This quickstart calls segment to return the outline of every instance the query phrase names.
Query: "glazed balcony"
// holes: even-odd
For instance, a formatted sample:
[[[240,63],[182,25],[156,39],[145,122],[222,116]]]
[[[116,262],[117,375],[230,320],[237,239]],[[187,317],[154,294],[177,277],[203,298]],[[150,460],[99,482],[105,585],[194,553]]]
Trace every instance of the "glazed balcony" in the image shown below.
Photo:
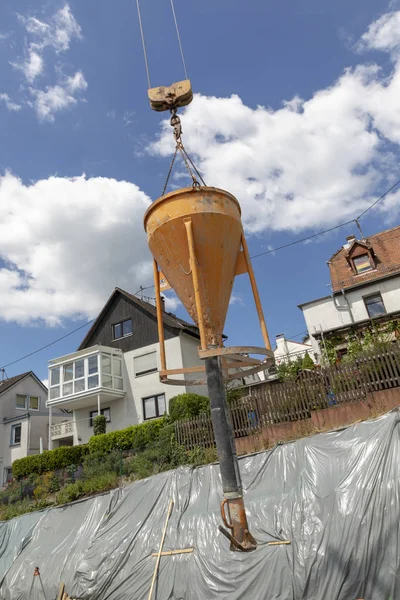
[[[92,347],[49,361],[49,393],[47,403],[48,407],[56,406],[64,409],[75,410],[122,398],[125,394],[123,376],[122,351],[101,345],[97,345]]]

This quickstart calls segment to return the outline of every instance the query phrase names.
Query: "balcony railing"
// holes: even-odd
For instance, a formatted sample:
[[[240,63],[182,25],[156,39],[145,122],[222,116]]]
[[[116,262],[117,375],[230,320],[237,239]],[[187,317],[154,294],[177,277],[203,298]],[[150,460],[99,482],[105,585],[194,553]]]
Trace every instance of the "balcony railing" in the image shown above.
[[[52,440],[62,438],[69,437],[73,436],[74,432],[74,423],[71,419],[71,421],[62,422],[60,423],[51,425],[51,436]]]

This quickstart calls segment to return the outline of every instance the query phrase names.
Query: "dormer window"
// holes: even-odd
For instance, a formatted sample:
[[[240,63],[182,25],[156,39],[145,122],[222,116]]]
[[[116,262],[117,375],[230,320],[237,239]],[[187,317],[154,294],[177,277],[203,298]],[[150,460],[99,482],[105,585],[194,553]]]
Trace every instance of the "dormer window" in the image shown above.
[[[371,264],[370,256],[368,254],[364,254],[353,258],[353,263],[357,274],[361,274],[371,270],[374,268]]]

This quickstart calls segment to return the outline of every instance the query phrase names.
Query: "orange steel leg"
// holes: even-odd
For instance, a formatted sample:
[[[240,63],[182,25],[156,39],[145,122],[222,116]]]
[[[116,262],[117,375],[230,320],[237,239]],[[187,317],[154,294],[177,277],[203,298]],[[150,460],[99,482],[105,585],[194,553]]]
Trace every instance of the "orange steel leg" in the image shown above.
[[[270,342],[267,328],[259,295],[254,273],[252,266],[247,244],[244,234],[242,232],[241,240],[247,269],[249,276],[256,307],[260,323],[262,333],[266,349],[271,350],[271,346]]]
[[[156,297],[156,301],[157,321],[159,342],[160,346],[160,352],[161,370],[164,371],[166,370],[166,359],[165,346],[164,331],[163,322],[162,307],[160,289],[160,276],[158,266],[156,261],[154,258],[153,263],[153,267],[154,281]]]
[[[198,318],[198,324],[200,333],[201,347],[202,351],[207,349],[207,340],[204,321],[204,308],[202,302],[200,284],[200,276],[195,251],[192,221],[192,218],[185,218],[183,221],[185,225],[188,243],[191,273],[192,274],[195,298],[196,310]]]

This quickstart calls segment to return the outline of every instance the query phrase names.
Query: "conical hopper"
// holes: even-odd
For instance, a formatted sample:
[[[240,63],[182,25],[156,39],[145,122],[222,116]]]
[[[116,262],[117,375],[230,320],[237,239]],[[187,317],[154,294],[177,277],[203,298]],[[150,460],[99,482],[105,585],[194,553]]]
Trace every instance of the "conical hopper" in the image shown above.
[[[214,345],[222,346],[222,335],[231,294],[242,236],[241,212],[239,202],[228,192],[212,187],[180,189],[161,197],[150,206],[144,217],[144,223],[148,238],[149,247],[156,261],[169,283],[196,324],[203,325],[207,346]],[[194,266],[191,261],[190,248],[195,254]]]

